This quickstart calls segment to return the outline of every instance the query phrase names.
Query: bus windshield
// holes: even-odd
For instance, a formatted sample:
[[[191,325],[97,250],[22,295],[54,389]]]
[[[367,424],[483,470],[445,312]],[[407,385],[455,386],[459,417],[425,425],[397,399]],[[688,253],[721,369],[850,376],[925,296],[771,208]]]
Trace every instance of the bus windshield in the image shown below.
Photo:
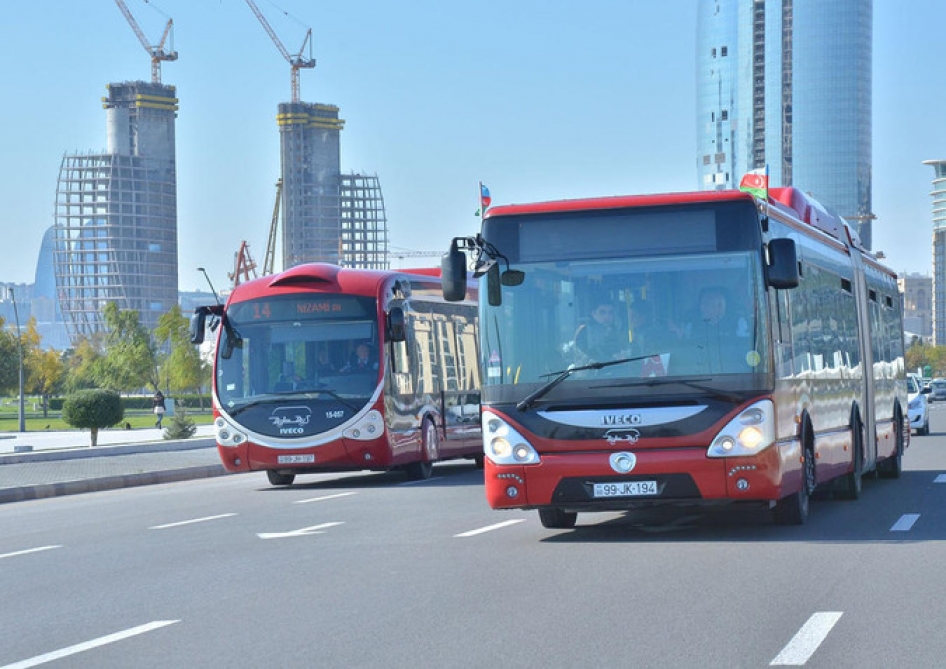
[[[526,272],[522,285],[503,289],[501,307],[482,303],[481,333],[486,372],[485,387],[548,383],[573,366],[573,372],[546,396],[551,400],[569,387],[585,394],[592,385],[625,396],[630,385],[675,391],[729,379],[729,387],[759,387],[770,366],[765,333],[767,324],[761,268],[758,253],[746,249],[723,252],[517,263],[516,268]],[[519,400],[522,390],[506,398]]]
[[[373,298],[330,294],[300,294],[262,298],[230,305],[227,311],[227,323],[218,348],[216,366],[216,386],[221,405],[230,412],[272,398],[332,398],[353,407],[364,405],[376,389],[379,377],[378,342],[376,302]]]

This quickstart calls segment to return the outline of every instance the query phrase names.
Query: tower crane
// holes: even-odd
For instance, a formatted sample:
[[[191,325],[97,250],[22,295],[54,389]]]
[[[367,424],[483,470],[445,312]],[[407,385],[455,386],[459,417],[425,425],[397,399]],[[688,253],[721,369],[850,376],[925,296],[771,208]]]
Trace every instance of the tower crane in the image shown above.
[[[245,0],[263,27],[282,55],[291,66],[291,100],[294,104],[300,101],[299,70],[303,68],[314,68],[316,64],[315,59],[311,57],[311,27],[307,30],[305,38],[297,54],[291,55],[271,27],[253,0]],[[309,47],[309,57],[305,58],[302,54],[308,43]]]
[[[152,47],[123,0],[114,0],[117,4],[145,50],[151,57],[152,83],[161,84],[161,61],[172,61],[177,60],[178,56],[177,52],[173,50],[173,20],[169,18],[159,43]],[[165,43],[170,35],[171,41],[171,51],[165,51]]]

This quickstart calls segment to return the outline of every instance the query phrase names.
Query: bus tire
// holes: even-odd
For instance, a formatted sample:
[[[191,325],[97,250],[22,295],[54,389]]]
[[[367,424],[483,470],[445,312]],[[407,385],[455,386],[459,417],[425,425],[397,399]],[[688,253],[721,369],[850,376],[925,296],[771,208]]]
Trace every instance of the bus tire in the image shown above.
[[[287,474],[281,473],[275,470],[267,470],[266,473],[270,484],[274,486],[288,486],[293,484],[295,478],[295,474]]]
[[[844,477],[844,498],[852,500],[859,500],[862,490],[862,474],[864,459],[864,426],[859,416],[859,412],[855,409],[852,413],[852,471]]]
[[[409,464],[406,469],[407,475],[410,480],[425,480],[431,478],[433,471],[433,463],[439,459],[439,436],[433,421],[429,418],[425,418],[422,424],[422,431],[421,458],[419,461]]]
[[[573,512],[569,513],[557,508],[538,509],[540,521],[543,527],[550,529],[570,529],[575,527],[577,520],[577,513]]]
[[[902,419],[898,411],[896,415],[896,428],[895,432],[897,441],[894,455],[878,463],[877,468],[879,478],[892,479],[900,478],[902,471],[903,439]]]
[[[777,501],[773,509],[773,518],[776,523],[782,525],[803,525],[807,520],[810,509],[810,500],[816,485],[816,468],[814,455],[813,440],[810,426],[806,424],[806,428],[803,434],[803,482],[800,490]]]

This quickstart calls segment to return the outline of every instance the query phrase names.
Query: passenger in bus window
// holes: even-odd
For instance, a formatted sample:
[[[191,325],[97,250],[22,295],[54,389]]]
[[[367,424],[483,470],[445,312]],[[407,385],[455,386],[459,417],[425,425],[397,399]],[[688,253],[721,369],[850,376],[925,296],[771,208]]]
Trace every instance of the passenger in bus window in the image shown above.
[[[374,361],[371,355],[371,349],[367,343],[362,342],[358,344],[352,358],[342,371],[354,373],[374,371],[378,369],[377,361]]]
[[[321,348],[318,353],[316,368],[316,372],[320,375],[331,374],[336,371],[335,367],[332,363],[327,348]]]
[[[629,344],[627,333],[616,325],[616,314],[614,306],[610,302],[601,300],[595,303],[588,321],[579,326],[574,338],[575,348],[583,355],[592,361],[605,361],[617,358],[622,350],[627,349]]]

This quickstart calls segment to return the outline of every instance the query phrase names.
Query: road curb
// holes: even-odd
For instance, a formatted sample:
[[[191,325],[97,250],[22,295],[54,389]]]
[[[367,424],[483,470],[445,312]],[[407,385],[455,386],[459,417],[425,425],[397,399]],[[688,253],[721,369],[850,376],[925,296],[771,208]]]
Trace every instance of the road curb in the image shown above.
[[[0,454],[0,465],[7,464],[17,464],[80,459],[98,457],[160,452],[192,450],[215,447],[216,443],[214,437],[202,437],[185,440],[167,440],[135,443],[119,445],[106,445],[93,447],[67,448],[56,450],[33,451],[28,453]]]
[[[14,488],[0,489],[0,504],[100,491],[147,485],[176,482],[194,479],[215,477],[229,474],[222,465],[211,465],[150,472],[145,472],[47,484],[39,484]]]

